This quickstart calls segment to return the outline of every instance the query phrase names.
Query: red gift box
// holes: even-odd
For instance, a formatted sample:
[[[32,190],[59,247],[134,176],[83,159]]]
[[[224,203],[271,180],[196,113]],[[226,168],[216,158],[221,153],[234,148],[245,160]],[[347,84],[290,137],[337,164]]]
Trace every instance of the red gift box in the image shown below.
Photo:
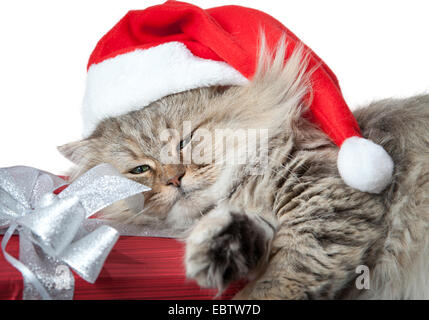
[[[75,283],[74,296],[75,300],[142,299],[162,299],[181,300],[190,299],[195,300],[230,299],[243,287],[245,282],[241,281],[231,284],[228,289],[224,291],[222,295],[217,296],[217,290],[200,288],[195,282],[186,278],[183,259],[185,252],[184,243],[172,238],[131,236],[121,236],[109,254],[96,282],[92,284],[87,282],[74,273]],[[23,279],[21,273],[6,261],[4,257],[0,252],[0,300],[21,300],[23,291]],[[13,235],[9,241],[6,250],[10,254],[17,258],[19,254],[19,235]],[[53,192],[58,195],[68,186],[64,185]],[[59,176],[61,178],[67,181],[67,177]],[[0,243],[1,241],[4,235],[0,235]]]
[[[188,299],[200,300],[213,299],[231,299],[244,285],[240,282],[232,284],[221,296],[216,297],[217,291],[213,289],[202,289],[194,281],[186,279],[183,261],[184,253],[184,244],[174,239],[167,238],[126,236],[121,236],[110,253],[96,282],[92,284],[85,281],[75,274],[75,284],[74,299],[78,300],[99,299],[165,299],[179,300]],[[0,299],[17,300],[22,299],[23,283],[21,274],[8,263],[1,253],[0,262]],[[18,258],[19,246],[19,237],[15,235],[10,239],[6,251]]]

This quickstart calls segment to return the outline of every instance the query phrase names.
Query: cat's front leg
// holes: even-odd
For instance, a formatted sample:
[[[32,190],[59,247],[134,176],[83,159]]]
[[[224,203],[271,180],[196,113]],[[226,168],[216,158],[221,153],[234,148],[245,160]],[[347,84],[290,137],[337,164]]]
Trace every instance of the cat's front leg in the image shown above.
[[[267,261],[270,245],[275,233],[275,226],[259,215],[233,211],[226,206],[219,206],[201,219],[193,229],[186,241],[186,249],[185,264],[187,277],[196,280],[201,287],[212,287],[222,291],[233,281],[244,278],[253,278]]]

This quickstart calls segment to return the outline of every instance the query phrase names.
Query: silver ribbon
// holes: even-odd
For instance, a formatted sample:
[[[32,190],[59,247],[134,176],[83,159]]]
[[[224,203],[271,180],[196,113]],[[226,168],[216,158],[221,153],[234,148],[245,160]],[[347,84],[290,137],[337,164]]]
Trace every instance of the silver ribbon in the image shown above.
[[[56,196],[52,192],[67,182],[54,175],[34,168],[20,166],[0,169],[0,228],[7,228],[1,244],[2,250],[6,260],[22,273],[24,282],[23,299],[72,299],[74,291],[74,278],[70,270],[72,269],[87,282],[94,283],[97,278],[108,255],[119,237],[119,232],[112,227],[102,224],[90,231],[84,227],[87,219],[100,210],[118,201],[149,190],[147,187],[125,178],[111,166],[107,164],[101,164],[87,172]],[[7,243],[15,232],[19,233],[20,241],[19,260],[6,251]]]

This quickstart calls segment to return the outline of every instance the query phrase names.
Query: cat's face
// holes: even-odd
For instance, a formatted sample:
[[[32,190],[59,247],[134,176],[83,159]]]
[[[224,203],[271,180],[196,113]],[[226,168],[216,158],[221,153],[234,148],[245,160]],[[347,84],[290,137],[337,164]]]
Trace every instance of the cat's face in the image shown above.
[[[228,183],[222,180],[222,174],[233,167],[220,160],[219,154],[225,151],[218,147],[211,135],[216,129],[233,127],[232,119],[223,112],[228,113],[226,88],[210,88],[197,90],[165,98],[141,110],[119,117],[108,119],[101,123],[92,136],[87,139],[60,147],[61,152],[79,165],[79,173],[103,162],[112,164],[126,177],[150,187],[151,191],[144,193],[144,209],[137,212],[125,212],[119,208],[117,213],[113,213],[114,218],[139,223],[168,219],[170,223],[186,224],[205,214],[226,191]]]

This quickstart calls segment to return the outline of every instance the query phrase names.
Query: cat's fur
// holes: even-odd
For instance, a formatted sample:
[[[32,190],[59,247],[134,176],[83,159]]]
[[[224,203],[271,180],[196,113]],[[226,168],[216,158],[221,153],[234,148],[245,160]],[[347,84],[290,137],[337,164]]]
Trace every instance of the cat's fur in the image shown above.
[[[393,183],[380,194],[363,193],[346,186],[338,174],[336,163],[338,149],[305,115],[311,95],[307,66],[300,49],[283,65],[283,46],[274,58],[262,53],[258,72],[247,86],[197,89],[165,97],[140,110],[119,117],[106,119],[89,138],[59,148],[64,154],[78,164],[73,177],[102,162],[110,163],[127,176],[152,188],[145,196],[145,208],[137,213],[118,204],[105,213],[106,217],[136,224],[173,227],[180,231],[187,230],[185,263],[187,275],[201,285],[224,289],[230,282],[240,278],[249,278],[250,282],[236,298],[288,299],[376,298],[380,299],[429,298],[428,252],[429,200],[429,95],[400,100],[386,100],[374,103],[355,112],[364,136],[383,146],[395,161]],[[251,158],[246,164],[232,164],[229,158],[214,163],[166,165],[159,161],[159,155],[165,144],[160,138],[162,129],[174,128],[180,131],[184,121],[191,121],[193,128],[213,130],[218,128],[241,129],[268,129],[268,166],[261,166],[262,174],[250,174],[259,160]],[[358,290],[355,285],[358,265],[368,266],[370,273],[370,290]],[[129,174],[130,169],[146,163],[153,169],[139,175]],[[184,173],[180,188],[168,183],[170,177]],[[244,140],[232,145],[238,153],[243,153]],[[223,153],[223,149],[213,144],[213,153]],[[183,136],[169,141],[174,147]],[[262,146],[256,142],[256,150]]]

